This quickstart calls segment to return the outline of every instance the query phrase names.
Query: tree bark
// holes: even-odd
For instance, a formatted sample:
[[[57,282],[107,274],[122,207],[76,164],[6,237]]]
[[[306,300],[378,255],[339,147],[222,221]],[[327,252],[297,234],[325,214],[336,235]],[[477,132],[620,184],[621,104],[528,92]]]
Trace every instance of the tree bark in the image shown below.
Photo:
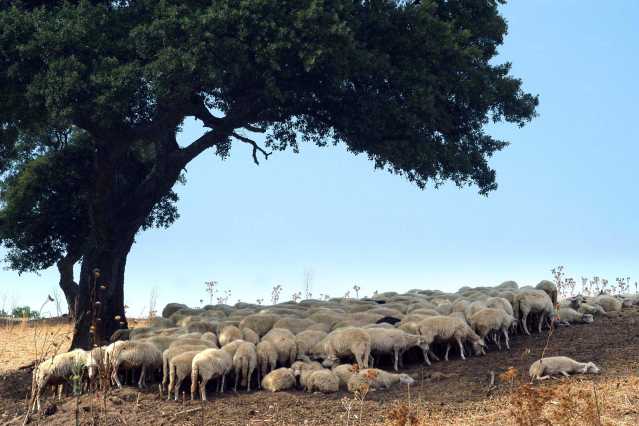
[[[59,285],[64,295],[67,302],[69,319],[75,320],[76,305],[76,301],[79,295],[79,285],[74,280],[74,274],[73,269],[75,264],[80,258],[72,254],[68,254],[57,262],[57,266],[60,276]]]

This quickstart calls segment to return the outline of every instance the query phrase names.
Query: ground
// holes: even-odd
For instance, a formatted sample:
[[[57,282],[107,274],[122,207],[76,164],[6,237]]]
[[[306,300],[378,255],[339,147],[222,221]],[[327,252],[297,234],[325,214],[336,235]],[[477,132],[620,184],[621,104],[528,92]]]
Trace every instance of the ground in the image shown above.
[[[331,395],[307,394],[301,391],[274,393],[260,392],[215,394],[208,403],[164,401],[155,387],[141,393],[130,387],[109,392],[105,401],[102,394],[81,397],[78,401],[68,396],[53,406],[53,398],[49,396],[42,404],[57,412],[48,416],[34,416],[31,422],[37,424],[58,425],[75,424],[76,406],[81,424],[138,425],[326,425],[418,424],[425,425],[526,425],[549,424],[580,425],[596,424],[613,425],[639,425],[639,311],[632,309],[610,317],[599,318],[592,324],[557,329],[548,340],[548,334],[513,337],[511,352],[492,350],[485,357],[470,357],[465,361],[455,358],[448,362],[435,362],[432,367],[408,365],[405,371],[418,379],[410,389],[404,386],[385,391],[375,391],[359,397],[343,392]],[[13,325],[0,330],[0,424],[22,424],[30,387],[30,369],[16,369],[34,359],[33,342],[56,338],[64,345],[64,334],[70,331],[67,325],[42,325],[35,340],[34,329],[25,325]],[[602,368],[602,374],[558,379],[532,386],[525,386],[528,366],[540,356],[547,342],[546,355],[566,355],[582,361],[593,361]],[[496,373],[495,386],[490,386],[491,371]]]

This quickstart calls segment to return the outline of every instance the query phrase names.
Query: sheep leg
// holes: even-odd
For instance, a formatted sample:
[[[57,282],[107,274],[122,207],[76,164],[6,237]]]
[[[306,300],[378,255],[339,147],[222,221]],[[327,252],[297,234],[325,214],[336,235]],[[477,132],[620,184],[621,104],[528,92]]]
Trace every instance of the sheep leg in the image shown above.
[[[503,328],[502,331],[504,336],[506,348],[510,351],[509,341],[509,337],[507,328]]]
[[[440,361],[440,359],[432,350],[428,349],[428,355],[429,353],[431,357],[436,361]]]
[[[207,400],[206,391],[206,386],[207,382],[205,380],[201,380],[203,381],[200,384],[200,392],[202,402]]]
[[[247,378],[247,392],[250,392],[251,380],[253,375],[254,369],[254,368],[249,367],[249,372]]]
[[[220,392],[218,393],[222,393],[224,389],[225,385],[225,374],[223,374],[222,377],[221,381]]]
[[[144,364],[141,369],[140,378],[139,376],[138,385],[139,389],[143,389],[145,386],[145,382],[144,382],[146,371],[146,367]]]
[[[444,358],[445,361],[448,361],[448,357],[449,351],[451,347],[451,346],[448,342]]]
[[[62,395],[64,387],[64,386],[65,385],[61,384],[57,386],[57,399],[59,402],[62,398]]]
[[[118,388],[122,388],[122,384],[119,379],[118,374],[119,363],[116,363],[113,367],[113,369],[111,377],[118,387]]]
[[[404,367],[403,359],[404,351],[405,350],[401,350],[399,353],[399,367],[403,369]]]
[[[425,350],[423,350],[424,360],[425,358],[425,363],[430,366],[432,365],[428,355],[429,350],[427,349]]]
[[[239,379],[239,375],[240,377],[239,371],[236,370],[235,375],[235,381],[234,388],[234,392],[237,392],[237,390]]]
[[[175,400],[177,401],[178,399],[180,387],[181,387],[182,380],[178,375],[175,385]],[[170,400],[170,393],[168,397]]]
[[[460,338],[457,338],[457,342],[459,346],[460,350],[460,352],[462,360],[465,360],[463,344]]]
[[[538,331],[541,335],[542,329],[542,328],[545,318],[545,312],[542,312],[540,315],[540,317],[538,327]]]
[[[362,355],[358,350],[355,355],[356,361],[360,369],[367,368],[364,366],[364,362],[362,358]]]
[[[528,313],[523,313],[522,318],[522,325],[525,333],[529,336],[531,335],[527,327],[527,319]]]
[[[396,348],[394,351],[394,367],[395,371],[398,371],[399,356],[399,352]]]
[[[374,367],[375,365],[375,358],[371,353],[370,358],[370,363],[371,367]]]
[[[565,371],[561,371],[560,373],[564,376],[566,377],[570,377],[570,375]]]

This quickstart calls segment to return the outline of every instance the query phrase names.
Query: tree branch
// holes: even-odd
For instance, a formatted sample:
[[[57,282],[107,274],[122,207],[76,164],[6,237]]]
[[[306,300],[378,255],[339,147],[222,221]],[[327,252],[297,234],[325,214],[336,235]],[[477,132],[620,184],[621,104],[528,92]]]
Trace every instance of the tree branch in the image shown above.
[[[211,130],[207,132],[187,146],[177,151],[181,165],[180,169],[182,168],[192,160],[204,151],[209,148],[222,143],[228,139],[228,135],[221,132]]]
[[[232,136],[241,141],[248,144],[252,145],[253,149],[253,159],[255,164],[259,165],[259,162],[257,156],[258,151],[262,153],[266,160],[273,152],[267,152],[262,148],[254,141],[246,137],[240,135],[234,132],[233,131]]]
[[[190,113],[196,118],[202,121],[206,127],[213,129],[225,124],[225,120],[221,118],[215,116],[209,111],[204,102],[200,100],[199,102],[196,102],[190,105]]]
[[[247,124],[243,126],[242,127],[252,132],[259,133],[265,133],[267,128],[255,126],[248,124]]]

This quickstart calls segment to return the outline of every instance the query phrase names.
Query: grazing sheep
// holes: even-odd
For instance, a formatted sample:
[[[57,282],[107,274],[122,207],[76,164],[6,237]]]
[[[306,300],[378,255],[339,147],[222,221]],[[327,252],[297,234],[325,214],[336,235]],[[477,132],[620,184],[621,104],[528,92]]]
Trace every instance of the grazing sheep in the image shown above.
[[[456,341],[460,349],[461,358],[465,360],[463,345],[463,341],[469,341],[472,345],[476,355],[481,354],[485,345],[484,340],[473,331],[467,323],[456,317],[444,316],[438,316],[436,317],[430,317],[423,320],[419,323],[419,334],[425,337],[424,343],[430,345],[436,342],[447,343],[445,358],[448,362],[448,354],[451,346],[450,341]]]
[[[295,335],[299,333],[316,324],[316,322],[310,319],[304,318],[282,318],[273,324],[273,329],[278,328],[288,329],[290,331]]]
[[[547,293],[550,298],[554,307],[557,305],[558,296],[558,292],[557,287],[553,282],[546,280],[542,280],[537,284],[535,288],[543,291]]]
[[[560,308],[558,314],[560,321],[570,323],[584,323],[588,324],[593,322],[594,320],[592,315],[576,311],[570,308]]]
[[[251,329],[247,327],[246,327],[241,330],[241,337],[244,341],[252,343],[256,346],[258,344],[260,339],[256,332]]]
[[[305,330],[295,336],[295,339],[298,357],[305,355],[310,355],[312,348],[323,339],[327,336],[326,332],[315,330]]]
[[[198,382],[201,399],[207,401],[206,386],[211,379],[219,379],[219,385],[218,390],[221,392],[224,388],[225,377],[232,368],[232,358],[228,353],[221,349],[210,348],[198,353],[193,359],[191,369],[191,400],[195,400],[195,394],[198,388]]]
[[[234,356],[237,350],[242,343],[246,343],[242,340],[235,340],[223,346],[221,349],[223,351],[230,355],[231,359]]]
[[[340,379],[333,371],[326,369],[321,369],[319,370],[307,370],[308,375],[305,379],[304,387],[307,392],[335,393],[339,391]]]
[[[294,362],[297,357],[297,346],[295,340],[295,336],[289,330],[280,328],[272,328],[267,334],[263,336],[262,341],[267,341],[273,344],[278,354],[278,363],[282,366],[289,367]]]
[[[571,373],[582,373],[580,374],[591,373],[596,374],[600,372],[600,369],[592,362],[583,363],[564,356],[557,356],[553,357],[543,358],[533,363],[529,369],[529,374],[532,380],[544,380],[549,378],[553,375],[561,374],[568,378]]]
[[[250,384],[253,373],[257,365],[257,354],[255,344],[248,342],[243,342],[238,347],[233,358],[233,363],[235,375],[235,385],[234,389],[237,393],[237,388],[239,379],[241,376],[241,385],[247,387],[247,391],[250,391]]]
[[[268,373],[262,380],[261,384],[262,388],[270,391],[274,392],[291,389],[295,386],[296,380],[294,375],[292,369],[288,368],[279,368]]]
[[[85,351],[81,349],[76,349],[66,353],[58,354],[50,358],[43,361],[34,368],[32,375],[32,392],[34,399],[34,404],[33,409],[38,412],[41,407],[40,400],[40,396],[43,389],[50,385],[62,385],[67,382],[69,377],[79,373],[86,368],[89,373],[89,379],[92,379],[97,369],[97,363],[90,352]],[[61,395],[61,388],[58,388],[58,394]]]
[[[145,388],[145,378],[148,370],[152,371],[162,369],[162,352],[154,345],[150,343],[142,341],[128,341],[124,342],[117,342],[110,345],[115,345],[112,351],[108,351],[112,370],[111,378],[120,389],[122,386],[118,376],[118,371],[121,366],[126,369],[141,368],[140,377],[138,383],[139,388]],[[117,343],[123,343],[118,346]]]
[[[172,343],[178,340],[178,338],[174,336],[151,336],[146,338],[138,339],[134,339],[137,341],[143,341],[149,343],[153,345],[161,352],[169,348]]]
[[[618,299],[612,296],[606,295],[600,295],[594,298],[593,303],[600,306],[604,309],[606,313],[614,312],[618,312],[622,310],[622,302]]]
[[[378,354],[392,354],[394,357],[394,369],[398,372],[398,366],[402,364],[402,356],[404,352],[413,347],[420,347],[424,354],[425,359],[428,359],[428,354],[429,346],[421,336],[409,334],[399,329],[385,329],[374,328],[370,329],[366,329],[371,339],[371,352]],[[374,364],[374,359],[371,363]]]
[[[228,344],[236,340],[242,340],[242,333],[238,327],[230,325],[231,326],[226,326],[221,330],[218,338],[220,346],[223,347]]]
[[[402,373],[400,374],[391,373],[378,369],[373,368],[369,369],[363,369],[352,375],[347,384],[347,387],[350,392],[361,392],[366,385],[370,390],[381,389],[387,389],[398,383],[410,385],[414,384],[415,380],[407,374]]]
[[[205,321],[201,320],[199,321],[193,321],[189,323],[186,327],[187,332],[192,333],[200,333],[213,332],[217,331],[215,324]]]
[[[521,324],[526,334],[530,335],[527,325],[527,318],[530,313],[538,313],[539,315],[538,332],[541,333],[542,327],[545,319],[554,316],[554,306],[550,297],[544,290],[527,289],[521,291],[515,295],[515,303],[521,316]]]
[[[484,339],[492,332],[497,332],[494,340],[497,345],[499,350],[501,350],[501,346],[499,342],[499,337],[498,332],[501,332],[504,336],[506,348],[510,350],[508,330],[516,320],[513,317],[501,309],[488,308],[484,308],[469,318],[470,325],[479,336]]]
[[[169,365],[172,358],[183,353],[197,350],[199,351],[204,350],[210,348],[210,346],[206,344],[208,342],[202,342],[202,344],[194,345],[190,344],[178,345],[173,346],[166,350],[162,354],[162,368],[163,372],[162,387],[164,390],[169,380],[169,373],[170,369]]]
[[[169,381],[167,395],[167,399],[171,399],[171,393],[174,392],[174,398],[177,402],[179,395],[179,390],[182,383],[185,378],[191,375],[192,362],[194,357],[202,350],[193,350],[184,352],[172,357],[168,363],[169,377]]]
[[[277,365],[278,355],[277,350],[271,342],[267,341],[260,341],[256,347],[258,366],[258,383],[262,384],[261,383],[261,378],[266,376],[269,372],[275,370]]]
[[[514,318],[514,313],[512,305],[507,298],[499,297],[491,297],[485,301],[486,307],[490,308],[501,309],[508,314]]]
[[[211,332],[204,332],[200,338],[200,339],[213,344],[215,348],[219,346],[219,344],[218,339],[215,333]]]
[[[323,353],[324,363],[324,367],[331,367],[340,357],[353,356],[360,368],[367,368],[371,347],[371,338],[367,331],[359,328],[344,328],[332,332],[324,339],[319,344]]]
[[[253,314],[245,317],[240,321],[239,328],[242,329],[246,327],[250,328],[254,331],[261,337],[265,335],[273,326],[280,318],[278,315],[270,314]]]

